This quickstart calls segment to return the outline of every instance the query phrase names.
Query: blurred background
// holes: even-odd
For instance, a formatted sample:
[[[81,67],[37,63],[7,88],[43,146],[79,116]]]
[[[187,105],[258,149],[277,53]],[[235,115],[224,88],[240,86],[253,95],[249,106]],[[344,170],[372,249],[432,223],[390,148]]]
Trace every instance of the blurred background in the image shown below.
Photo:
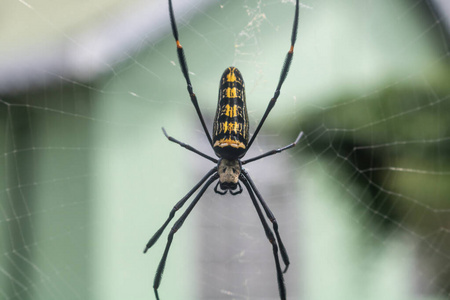
[[[0,277],[0,299],[153,299],[153,279],[171,224],[156,245],[145,255],[141,253],[150,236],[163,224],[173,206],[213,167],[212,163],[166,140],[161,131],[163,125],[172,136],[213,156],[189,98],[178,62],[168,16],[167,1],[136,0],[54,1],[10,0],[0,3]],[[305,134],[296,148],[245,166],[279,222],[281,235],[291,258],[291,267],[285,275],[288,299],[415,299],[438,300],[450,297],[450,4],[444,0],[320,1],[302,0],[294,61],[277,102],[247,157],[290,144],[301,130]],[[251,132],[255,129],[275,89],[285,55],[289,48],[295,1],[288,0],[173,1],[182,44],[185,50],[192,83],[210,131],[215,113],[220,76],[227,66],[239,67],[245,79]],[[219,196],[209,189],[174,238],[160,290],[161,299],[279,299],[272,252],[248,194]]]

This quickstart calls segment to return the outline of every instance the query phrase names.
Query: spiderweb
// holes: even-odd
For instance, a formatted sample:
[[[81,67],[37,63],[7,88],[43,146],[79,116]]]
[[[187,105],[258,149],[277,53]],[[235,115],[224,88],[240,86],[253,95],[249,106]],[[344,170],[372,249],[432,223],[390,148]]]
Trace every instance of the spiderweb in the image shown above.
[[[153,277],[163,252],[169,228],[145,256],[140,250],[166,219],[171,208],[214,165],[166,140],[159,128],[163,125],[170,135],[213,156],[185,89],[170,31],[166,1],[95,1],[87,2],[11,0],[0,4],[5,25],[0,35],[0,145],[2,154],[0,180],[0,299],[153,299]],[[305,135],[296,148],[245,166],[279,223],[280,232],[292,262],[285,277],[288,299],[448,299],[450,292],[450,164],[449,6],[445,1],[306,1],[301,1],[299,29],[293,64],[278,101],[247,157],[290,144],[301,130]],[[251,133],[257,125],[273,93],[289,43],[294,1],[284,0],[173,1],[181,40],[185,49],[195,93],[210,130],[215,111],[219,76],[231,64],[241,69],[246,85]],[[210,187],[174,239],[160,289],[161,299],[279,299],[272,251],[248,194],[219,196]]]

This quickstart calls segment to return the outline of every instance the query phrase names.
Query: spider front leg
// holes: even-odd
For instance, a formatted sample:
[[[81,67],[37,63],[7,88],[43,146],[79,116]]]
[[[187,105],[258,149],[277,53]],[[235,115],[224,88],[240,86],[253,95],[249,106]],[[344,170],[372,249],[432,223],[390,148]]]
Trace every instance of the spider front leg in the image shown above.
[[[276,240],[273,233],[270,229],[258,204],[254,193],[253,192],[252,188],[249,183],[246,176],[241,173],[240,179],[246,187],[259,217],[263,226],[266,236],[271,244],[272,244],[272,248],[276,267],[277,279],[279,292],[281,300],[286,300],[286,290],[284,282],[283,272],[282,272],[278,255],[278,249]]]
[[[166,262],[168,254],[174,235],[181,227],[186,219],[205,191],[211,184],[213,182],[218,179],[218,175],[216,172],[206,183],[199,192],[193,201],[182,215],[176,222],[169,233],[167,243],[165,248],[164,253],[158,266],[157,271],[155,275],[154,282],[153,286],[155,294],[157,300],[159,300],[158,289],[161,282]]]
[[[254,141],[266,119],[270,112],[274,106],[280,94],[281,89],[284,82],[288,74],[289,70],[293,57],[294,51],[294,47],[296,40],[298,27],[299,13],[299,0],[296,0],[295,12],[294,19],[291,36],[291,45],[289,50],[286,55],[280,75],[279,81],[273,96],[269,102],[268,106],[263,116],[247,146],[247,149],[249,149]]]
[[[183,76],[185,77],[188,92],[192,103],[196,111],[207,138],[211,147],[213,146],[211,137],[207,128],[198,103],[197,98],[194,92],[193,93],[193,88],[190,80],[188,68],[183,48],[179,40],[178,31],[173,10],[172,0],[169,0],[169,9],[170,19],[172,30],[173,35],[176,42],[177,52],[178,58]]]

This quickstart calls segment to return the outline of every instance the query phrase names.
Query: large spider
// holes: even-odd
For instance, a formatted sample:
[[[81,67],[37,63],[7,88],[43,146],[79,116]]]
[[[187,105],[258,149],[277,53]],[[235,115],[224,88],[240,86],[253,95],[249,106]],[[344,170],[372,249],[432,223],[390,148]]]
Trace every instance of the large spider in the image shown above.
[[[243,190],[240,184],[241,181],[246,188],[255,207],[267,237],[272,245],[276,268],[280,299],[286,300],[286,292],[283,275],[287,270],[290,263],[288,255],[279,235],[277,221],[257,189],[249,174],[242,166],[246,164],[291,148],[297,144],[303,133],[301,132],[293,143],[281,148],[273,150],[249,159],[241,160],[251,146],[269,113],[274,106],[279,96],[281,87],[287,76],[292,59],[297,32],[299,11],[299,0],[296,0],[295,11],[291,40],[291,45],[284,62],[278,84],[274,94],[264,114],[249,142],[249,131],[248,116],[245,97],[245,88],[243,79],[239,70],[234,67],[228,67],[224,72],[221,78],[220,83],[218,104],[214,121],[212,139],[206,126],[190,81],[188,69],[183,49],[179,41],[177,28],[171,0],[169,0],[169,10],[171,26],[176,43],[178,57],[182,71],[187,83],[187,88],[192,102],[195,108],[206,136],[218,159],[212,157],[199,151],[191,146],[179,141],[168,135],[163,127],[163,134],[171,141],[215,163],[215,167],[208,172],[172,209],[167,220],[149,241],[144,249],[144,253],[153,246],[175,214],[198,189],[203,185],[199,192],[183,214],[176,222],[169,233],[167,243],[156,273],[153,286],[156,298],[159,300],[158,290],[162,277],[167,257],[174,235],[184,222],[207,188],[218,179],[214,192],[223,195],[229,191],[233,195],[241,194]],[[269,227],[259,205],[262,205],[268,219],[272,222],[275,235]],[[286,269],[282,272],[278,255],[278,246]]]

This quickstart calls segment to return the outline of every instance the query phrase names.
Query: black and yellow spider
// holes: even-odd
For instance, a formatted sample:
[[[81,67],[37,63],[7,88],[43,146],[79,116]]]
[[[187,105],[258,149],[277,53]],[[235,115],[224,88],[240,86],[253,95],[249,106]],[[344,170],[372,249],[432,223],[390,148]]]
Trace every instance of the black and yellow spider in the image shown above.
[[[171,0],[169,2],[170,21],[177,48],[177,52],[182,72],[186,80],[189,94],[207,138],[218,159],[209,156],[184,143],[179,141],[168,135],[163,127],[164,135],[171,141],[217,164],[175,205],[166,221],[147,243],[144,253],[153,246],[175,214],[196,191],[203,185],[199,192],[183,214],[176,222],[170,231],[164,253],[157,269],[153,286],[156,298],[159,300],[158,290],[162,277],[166,261],[173,237],[206,190],[212,183],[219,179],[213,191],[224,196],[229,190],[232,195],[240,194],[243,190],[240,184],[241,181],[246,188],[255,207],[264,229],[266,235],[272,245],[276,268],[279,293],[282,300],[286,300],[286,291],[284,283],[283,273],[287,271],[290,262],[288,255],[279,235],[277,221],[260,194],[248,173],[242,166],[246,164],[291,148],[295,146],[303,135],[301,131],[294,142],[286,146],[246,160],[241,160],[251,146],[269,113],[274,106],[279,96],[281,87],[287,76],[293,56],[294,45],[296,40],[299,12],[299,0],[296,0],[295,11],[291,40],[291,45],[284,62],[278,84],[274,94],[262,118],[250,140],[248,118],[245,95],[245,85],[240,71],[234,67],[230,67],[225,70],[221,78],[220,83],[218,104],[214,121],[212,139],[206,126],[190,81],[188,69],[183,49],[179,41],[177,28]],[[274,233],[269,227],[261,210],[260,205],[262,206],[268,219],[272,222]],[[279,247],[285,268],[282,273],[278,254]]]

